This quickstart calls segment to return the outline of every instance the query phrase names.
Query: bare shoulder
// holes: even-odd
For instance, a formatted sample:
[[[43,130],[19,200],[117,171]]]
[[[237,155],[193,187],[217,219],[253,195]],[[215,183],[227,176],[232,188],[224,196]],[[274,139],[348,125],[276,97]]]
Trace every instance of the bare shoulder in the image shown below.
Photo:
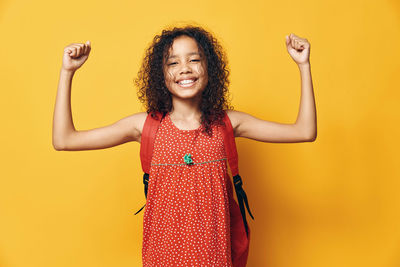
[[[226,109],[228,110],[225,110],[231,122],[233,130],[234,130],[234,136],[237,137],[239,136],[237,132],[239,124],[240,124],[240,119],[244,113],[242,112],[230,109]]]
[[[142,131],[143,131],[144,124],[147,117],[147,112],[140,112],[133,114],[125,118],[131,126],[133,128],[132,131],[132,135],[134,135],[134,140],[139,142],[140,143]]]
[[[144,124],[147,117],[147,112],[141,112],[133,114],[132,113],[131,118],[133,123],[136,129],[141,133],[143,129]]]

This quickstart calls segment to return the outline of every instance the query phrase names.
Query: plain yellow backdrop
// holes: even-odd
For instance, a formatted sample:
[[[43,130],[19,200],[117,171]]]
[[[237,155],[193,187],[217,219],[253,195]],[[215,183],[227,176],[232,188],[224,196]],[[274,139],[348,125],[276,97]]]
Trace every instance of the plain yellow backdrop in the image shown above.
[[[167,26],[191,23],[205,27],[216,36],[227,51],[231,73],[231,97],[234,108],[262,119],[292,124],[296,119],[300,98],[300,76],[298,68],[287,52],[284,37],[293,32],[311,43],[310,61],[317,109],[318,133],[316,141],[311,143],[264,143],[242,138],[237,139],[241,174],[255,221],[248,217],[252,233],[248,266],[295,267],[400,267],[400,196],[399,146],[400,2],[394,1],[318,1],[314,0],[294,1],[176,1],[42,1],[4,1],[0,3],[1,172],[0,187],[0,267],[116,267],[141,266],[141,246],[143,211],[138,215],[133,214],[145,203],[138,143],[128,143],[108,149],[88,151],[56,151],[52,146],[52,120],[63,50],[69,43],[91,41],[92,50],[88,60],[75,74],[72,87],[72,112],[76,129],[83,130],[105,126],[133,113],[144,111],[137,97],[133,83],[146,48],[154,36]]]

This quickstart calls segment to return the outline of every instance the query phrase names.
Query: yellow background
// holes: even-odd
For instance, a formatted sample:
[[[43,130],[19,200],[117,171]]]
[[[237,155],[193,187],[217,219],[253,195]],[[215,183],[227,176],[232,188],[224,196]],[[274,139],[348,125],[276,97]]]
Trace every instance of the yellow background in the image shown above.
[[[137,97],[133,83],[146,48],[154,36],[166,26],[185,23],[196,23],[213,32],[227,50],[231,73],[230,90],[234,107],[262,119],[286,123],[294,122],[298,112],[300,96],[300,77],[298,68],[287,52],[285,44],[285,35],[292,33],[307,39],[311,45],[310,61],[317,108],[318,128],[317,141],[310,143],[264,143],[242,138],[237,139],[241,174],[255,220],[249,219],[252,235],[248,266],[295,267],[391,267],[400,266],[399,97],[399,69],[400,5],[399,1],[315,1],[213,1],[119,1],[0,1],[0,40],[1,136],[0,223],[0,267],[110,267],[141,266],[142,213],[133,215],[145,202],[139,156],[139,143],[127,143],[110,149],[86,151],[56,151],[52,146],[52,119],[63,49],[70,43],[92,41],[92,50],[88,60],[75,74],[72,87],[72,111],[76,129],[83,130],[105,126],[133,113],[144,111]]]

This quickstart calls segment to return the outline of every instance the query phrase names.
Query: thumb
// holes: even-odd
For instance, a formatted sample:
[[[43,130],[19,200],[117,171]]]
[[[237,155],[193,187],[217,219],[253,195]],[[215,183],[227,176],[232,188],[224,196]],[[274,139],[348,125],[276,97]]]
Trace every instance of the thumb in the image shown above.
[[[286,46],[288,46],[290,43],[290,39],[288,35],[286,35],[285,38],[286,42]]]

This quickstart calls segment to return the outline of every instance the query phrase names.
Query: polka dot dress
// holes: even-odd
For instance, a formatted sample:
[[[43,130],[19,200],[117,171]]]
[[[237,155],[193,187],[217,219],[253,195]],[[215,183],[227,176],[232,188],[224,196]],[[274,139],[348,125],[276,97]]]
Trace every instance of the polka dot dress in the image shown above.
[[[227,165],[221,126],[213,125],[213,137],[201,132],[203,125],[193,130],[182,130],[175,127],[168,113],[161,122],[155,141],[149,179],[147,200],[144,212],[142,259],[144,267],[157,266],[232,266],[231,257],[230,223],[229,208],[229,196],[226,186],[228,182]]]

